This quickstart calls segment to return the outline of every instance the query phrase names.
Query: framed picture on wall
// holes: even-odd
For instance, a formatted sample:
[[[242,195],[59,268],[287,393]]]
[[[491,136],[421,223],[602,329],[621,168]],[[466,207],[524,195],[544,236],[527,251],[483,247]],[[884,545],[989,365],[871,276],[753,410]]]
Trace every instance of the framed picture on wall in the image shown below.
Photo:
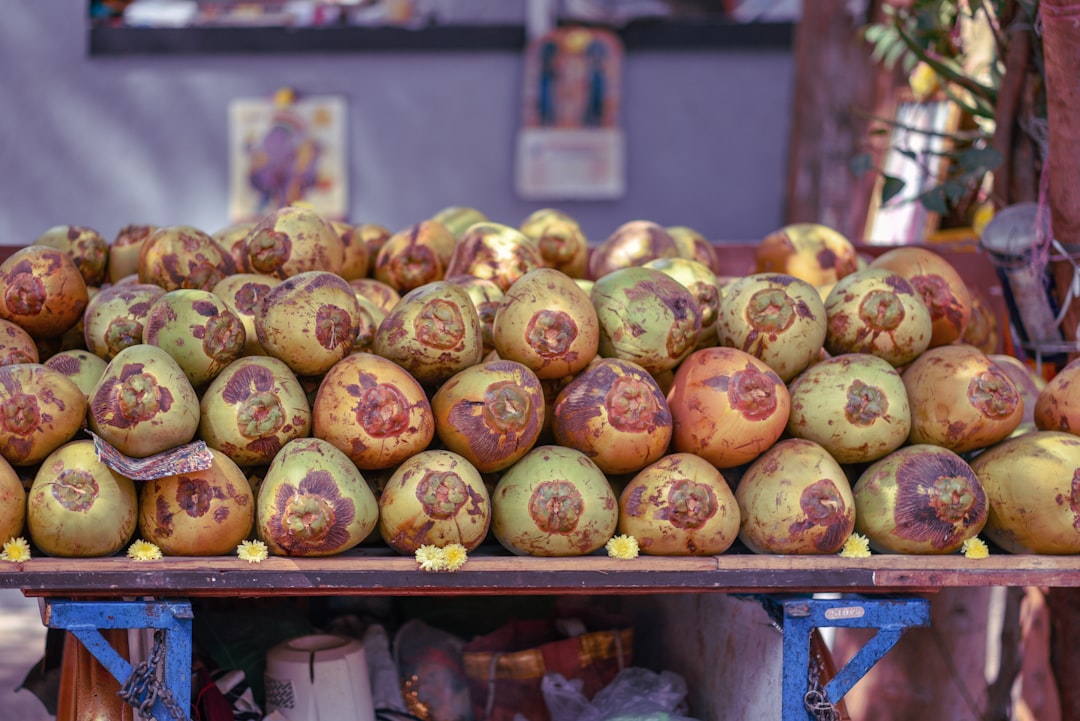
[[[346,103],[343,97],[329,96],[294,99],[287,91],[273,98],[236,99],[229,106],[229,213],[232,223],[254,220],[271,211],[299,201],[304,202],[328,219],[344,220],[348,214],[347,155],[345,136]]]
[[[922,100],[902,96],[897,105],[872,202],[868,215],[864,237],[867,243],[890,245],[924,242],[939,226],[941,217],[924,206],[918,197],[925,191],[938,184],[945,175],[947,159],[944,154],[950,149],[950,135],[958,130],[961,113],[959,107],[945,96]],[[886,182],[895,184],[898,179],[904,186],[897,192],[887,192]],[[883,202],[884,195],[890,196]]]

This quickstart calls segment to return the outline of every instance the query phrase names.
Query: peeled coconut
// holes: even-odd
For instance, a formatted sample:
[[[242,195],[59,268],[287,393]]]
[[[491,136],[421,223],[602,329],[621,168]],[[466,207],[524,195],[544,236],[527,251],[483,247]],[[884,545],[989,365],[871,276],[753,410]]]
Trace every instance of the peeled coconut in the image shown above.
[[[191,441],[199,425],[199,399],[182,369],[166,351],[153,345],[139,344],[120,351],[109,363],[90,396],[88,418],[90,430],[126,455],[141,458],[169,450]]]
[[[576,449],[586,454],[607,474],[633,473],[660,459],[667,451],[672,433],[672,418],[665,396],[656,380],[641,367],[628,361],[608,358],[596,361],[570,381],[558,394],[555,401],[552,422],[555,440],[559,445]]]
[[[726,551],[737,538],[740,519],[738,503],[722,473],[698,455],[673,452],[644,468],[629,481],[620,494],[618,532],[634,536],[642,552],[649,555],[717,555]]]
[[[472,366],[457,373],[439,387],[431,399],[437,434],[447,449],[461,455],[482,473],[501,471],[516,462],[536,444],[542,430],[545,414],[544,392],[535,373],[521,363],[507,360],[497,360]]]
[[[618,501],[605,475],[588,457],[578,451],[557,446],[546,445],[534,448],[501,476],[492,494],[492,531],[501,545],[516,555],[547,556],[576,556],[587,555],[603,547],[616,530],[618,518]]]
[[[298,375],[321,375],[351,352],[358,330],[358,305],[355,292],[346,281],[332,272],[314,270],[296,273],[271,289],[256,308],[254,323],[259,342],[267,354],[282,360]]]
[[[201,397],[199,436],[210,448],[219,450],[238,465],[244,467],[269,464],[280,449],[289,441],[309,435],[312,421],[310,405],[300,382],[284,362],[270,357],[257,356],[239,358],[224,369],[210,384]]]
[[[739,539],[751,550],[757,553],[786,554],[833,554],[841,549],[855,527],[855,502],[850,485],[842,467],[826,448],[812,441],[794,438],[781,441],[766,451],[745,470],[735,491],[741,520]]]
[[[755,249],[755,272],[760,273],[766,272],[779,273],[795,276],[817,288],[834,285],[839,279],[857,270],[857,253],[851,241],[837,231],[825,225],[814,223],[797,223],[784,226],[763,238]]]
[[[779,439],[787,424],[790,411],[790,395],[784,382],[768,365],[746,352],[729,347],[714,347],[694,351],[676,370],[667,399],[673,422],[672,446],[675,451],[699,454],[719,468],[730,468],[750,462]]]
[[[651,373],[661,373],[674,368],[696,348],[701,331],[701,311],[693,295],[680,283],[659,270],[641,267],[628,267],[609,271],[594,283],[590,296],[596,311],[600,329],[598,351],[600,356],[618,358],[636,363]]]
[[[434,385],[444,381],[456,373],[479,362],[483,353],[483,340],[478,313],[471,299],[463,289],[452,283],[444,280],[429,283],[406,293],[382,321],[374,339],[373,350],[379,355],[398,363],[424,385]]]
[[[66,557],[100,557],[114,554],[126,546],[136,527],[138,500],[135,486],[132,480],[113,471],[98,457],[92,440],[75,440],[55,450],[41,464],[29,490],[26,522],[31,542],[47,555]]]
[[[436,221],[424,220],[392,235],[379,250],[374,261],[374,278],[391,286],[401,294],[431,282],[442,280],[445,276],[446,267],[456,243],[456,238],[444,225]]]
[[[59,337],[81,319],[89,300],[87,285],[71,257],[66,252],[44,245],[31,245],[15,251],[0,263],[0,318],[17,324],[35,339],[46,339]]]
[[[367,353],[353,353],[338,363],[323,378],[312,405],[313,422],[312,435],[328,441],[341,450],[362,470],[374,470],[395,466],[414,454],[426,449],[435,436],[435,423],[431,405],[421,385],[401,366],[378,355]]]
[[[237,272],[236,264],[229,252],[223,248],[206,232],[192,226],[179,225],[158,227],[142,244],[138,260],[138,282],[158,285],[168,291],[180,288],[196,288],[209,291],[224,277]]]
[[[15,364],[0,367],[0,455],[14,466],[32,465],[41,461],[59,447],[71,440],[81,429],[86,418],[87,396],[70,380],[60,372],[40,364]]]
[[[957,344],[932,348],[923,353],[904,370],[902,378],[906,388],[912,415],[909,443],[931,443],[962,453],[989,446],[1007,437],[1016,429],[1023,417],[1023,402],[1013,382],[986,354],[972,346]]]
[[[108,362],[124,348],[143,343],[145,320],[150,308],[166,291],[161,286],[143,283],[134,283],[123,285],[115,285],[103,289],[91,298],[85,310],[84,323],[85,348]]]
[[[44,362],[45,366],[62,374],[76,385],[84,394],[88,398],[107,366],[106,361],[87,350],[72,349],[55,353]]]
[[[138,526],[141,537],[159,547],[165,556],[217,556],[234,552],[238,544],[249,537],[254,524],[255,500],[251,485],[243,471],[221,452],[211,449],[212,463],[210,468],[146,481],[140,491]]]
[[[0,457],[0,544],[11,538],[22,536],[25,523],[27,508],[27,494],[22,482],[15,470],[7,461]]]
[[[828,320],[825,348],[833,356],[848,353],[866,353],[882,358],[894,366],[902,366],[912,361],[928,348],[932,334],[932,319],[923,299],[903,276],[889,270],[866,268],[855,272],[838,281],[826,297],[825,308]]]
[[[155,301],[149,310],[144,322],[143,342],[160,347],[174,358],[194,387],[200,388],[213,379],[223,368],[243,354],[246,341],[246,332],[242,321],[221,298],[208,290],[192,289],[178,289],[166,293]]]
[[[869,354],[849,353],[824,360],[811,366],[787,385],[792,400],[787,429],[792,436],[813,441],[822,445],[839,463],[862,463],[877,460],[898,448],[906,442],[911,428],[911,410],[905,385],[899,373],[884,359]]]
[[[622,224],[593,250],[588,259],[588,278],[597,280],[613,271],[638,266],[659,258],[680,256],[679,248],[675,241],[662,226],[652,221],[644,220],[633,220]]]
[[[734,280],[727,287],[718,308],[717,333],[719,345],[740,349],[762,360],[787,383],[819,357],[826,337],[826,311],[819,292],[809,283],[794,276],[780,273],[757,273]]]
[[[506,291],[499,305],[492,323],[492,341],[501,358],[520,362],[532,370],[540,379],[561,378],[579,372],[597,355],[600,335],[597,312],[588,295],[566,274],[550,268],[539,268],[522,276]]]
[[[1042,430],[1012,438],[982,452],[972,461],[971,466],[981,483],[989,502],[989,514],[983,533],[998,546],[1011,553],[1069,555],[1080,553],[1080,489],[1076,480],[1080,474],[1080,440],[1073,434],[1056,431]]]
[[[258,490],[256,510],[256,529],[259,539],[267,544],[269,552],[277,555],[311,557],[335,555],[355,547],[375,529],[378,519],[378,502],[363,476],[346,455],[329,443],[316,437],[291,440],[277,455],[267,470]]]
[[[904,246],[892,249],[872,260],[869,267],[895,272],[906,278],[923,300],[930,312],[932,323],[932,334],[929,347],[933,348],[957,342],[962,338],[971,317],[972,305],[971,297],[966,284],[958,272],[943,256],[929,249],[910,246]]]
[[[312,271],[322,271],[340,275],[344,265],[344,243],[330,223],[317,212],[307,207],[295,206],[286,206],[267,213],[251,229],[245,245],[247,256],[245,269],[281,279],[289,278],[300,273]]]
[[[491,505],[488,491],[480,474],[464,457],[447,450],[429,450],[418,453],[399,466],[389,478],[379,498],[379,531],[384,541],[397,552],[412,555],[422,544],[440,547],[456,542],[471,551],[478,547],[487,535],[491,518]]]
[[[855,531],[865,535],[875,551],[886,553],[919,554],[947,554],[957,552],[965,541],[978,535],[987,521],[988,499],[980,480],[966,461],[954,452],[936,445],[914,444],[897,450],[867,467],[853,486],[855,502]]]

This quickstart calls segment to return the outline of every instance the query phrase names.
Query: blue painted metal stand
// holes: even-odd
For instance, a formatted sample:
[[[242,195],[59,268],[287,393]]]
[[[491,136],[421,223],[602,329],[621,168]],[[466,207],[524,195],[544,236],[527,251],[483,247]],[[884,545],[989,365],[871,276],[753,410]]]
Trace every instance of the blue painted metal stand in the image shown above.
[[[859,596],[836,599],[820,599],[809,597],[765,597],[760,601],[783,631],[782,721],[803,721],[837,717],[829,715],[830,711],[867,671],[893,647],[905,630],[911,627],[928,626],[930,622],[930,601],[923,598],[883,598]],[[811,662],[810,635],[812,629],[829,627],[874,628],[878,631],[833,678],[816,689],[810,667]],[[823,713],[816,715],[810,710],[816,706]]]
[[[145,601],[81,601],[45,599],[42,614],[45,626],[70,631],[122,686],[129,689],[133,697],[125,699],[144,715],[148,714],[158,721],[187,721],[191,695],[192,631],[193,613],[189,602],[173,600]],[[150,628],[155,630],[155,658],[149,663],[134,667],[115,650],[102,635],[99,629],[139,629]],[[154,662],[163,660],[163,689],[159,687],[159,670]],[[130,684],[134,673],[137,683]]]

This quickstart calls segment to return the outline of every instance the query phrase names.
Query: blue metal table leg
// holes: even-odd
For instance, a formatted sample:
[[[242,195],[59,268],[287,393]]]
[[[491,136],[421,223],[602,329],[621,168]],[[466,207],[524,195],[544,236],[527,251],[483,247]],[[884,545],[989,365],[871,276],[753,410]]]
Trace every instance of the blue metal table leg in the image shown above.
[[[833,627],[874,628],[878,631],[821,690],[825,704],[834,705],[893,647],[905,630],[911,627],[930,625],[930,604],[926,598],[890,598],[850,597],[838,599],[819,599],[804,597],[782,598],[766,597],[761,601],[783,630],[782,721],[805,721],[816,718],[807,708],[807,694],[810,689],[809,675],[810,663],[810,634],[812,629]]]
[[[166,694],[154,695],[148,710],[156,721],[187,721],[191,693],[192,633],[193,613],[189,602],[172,600],[152,601],[80,601],[45,599],[42,614],[45,626],[71,631],[122,687],[136,669],[114,649],[102,635],[99,629],[133,629],[150,628],[164,635],[164,681]]]

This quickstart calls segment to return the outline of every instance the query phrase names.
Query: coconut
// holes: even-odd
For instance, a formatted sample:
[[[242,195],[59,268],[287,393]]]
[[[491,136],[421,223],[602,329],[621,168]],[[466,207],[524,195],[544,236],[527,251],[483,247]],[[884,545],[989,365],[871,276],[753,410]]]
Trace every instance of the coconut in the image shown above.
[[[717,344],[717,323],[720,303],[719,280],[709,267],[696,259],[679,258],[662,258],[647,262],[642,266],[659,270],[677,281],[690,291],[698,305],[702,319],[702,327],[697,347],[706,347]]]
[[[793,380],[788,386],[791,399],[791,409],[787,429],[792,436],[813,441],[822,445],[841,464],[873,462],[898,448],[908,439],[911,427],[911,414],[906,387],[899,373],[885,360],[873,355],[851,353],[827,359],[813,365]]]
[[[581,278],[586,274],[588,258],[588,243],[585,235],[577,221],[566,213],[550,208],[544,208],[533,212],[523,220],[519,227],[520,231],[536,242],[545,266],[558,270],[573,278]]]
[[[331,225],[341,240],[343,247],[343,264],[339,275],[346,280],[367,277],[374,258],[360,228],[343,221],[331,220]]]
[[[390,237],[376,255],[374,263],[374,278],[387,284],[400,293],[405,293],[418,287],[444,278],[446,266],[451,256],[456,240],[453,234],[439,222],[429,220],[414,224]]]
[[[249,537],[254,524],[255,500],[251,485],[242,470],[221,452],[211,449],[212,462],[209,468],[150,480],[143,484],[139,500],[138,530],[143,539],[157,545],[165,556],[214,556],[232,553],[240,542]]]
[[[820,294],[811,284],[794,276],[781,273],[757,273],[737,279],[728,284],[719,305],[717,324],[717,338],[719,345],[740,349],[762,360],[787,383],[819,357],[826,336],[827,316]]]
[[[298,375],[322,375],[351,351],[357,335],[359,310],[355,292],[344,279],[332,272],[313,270],[294,274],[270,290],[257,307],[254,319],[256,335],[266,353],[283,361]]]
[[[1021,423],[1034,426],[1034,418],[1040,393],[1047,385],[1047,381],[1022,361],[1013,356],[1002,354],[991,354],[987,355],[1014,384],[1023,402],[1023,414]],[[1046,428],[1042,430],[1067,430],[1062,428]],[[1058,375],[1065,369],[1062,368]]]
[[[609,236],[594,249],[589,258],[587,278],[597,280],[616,270],[639,266],[659,258],[680,256],[679,247],[663,227],[653,221],[645,220],[633,220],[622,224]]]
[[[838,281],[826,297],[825,308],[828,320],[824,347],[832,355],[851,353],[866,353],[882,358],[895,367],[909,363],[928,348],[932,334],[932,319],[923,299],[903,276],[888,270],[867,268],[853,273]]]
[[[600,334],[597,312],[588,295],[574,283],[572,279],[560,271],[549,268],[541,268],[522,275],[506,292],[496,312],[492,326],[492,341],[501,358],[517,361],[527,366],[541,379],[560,378],[579,372],[597,355]]]
[[[795,223],[783,227],[769,234],[760,241],[755,250],[755,272],[760,273],[768,272],[792,275],[816,287],[830,286],[857,269],[857,253],[851,241],[834,229],[818,223]]]
[[[378,502],[363,476],[347,456],[328,442],[315,438],[302,438],[291,441],[282,448],[268,468],[258,490],[256,510],[256,532],[274,555],[311,557],[335,555],[355,547],[375,529],[378,518]]]
[[[344,452],[360,469],[367,470],[386,468],[399,464],[412,455],[426,449],[435,434],[435,423],[430,403],[421,386],[408,372],[392,361],[371,353],[354,353],[337,363],[325,376],[318,388],[312,408],[314,436],[325,439]]]
[[[14,364],[0,367],[0,456],[16,466],[26,466],[38,463],[60,446],[71,440],[81,429],[86,418],[87,398],[83,391],[60,372],[40,364]]]
[[[34,478],[28,494],[26,523],[31,542],[49,556],[76,557],[97,557],[113,555],[126,546],[136,527],[138,500],[135,486],[132,480],[113,471],[98,457],[92,440],[76,440],[59,447],[43,461]]]
[[[34,339],[19,325],[11,321],[0,319],[0,366],[27,363],[39,363],[40,355]]]
[[[677,281],[659,270],[641,267],[626,267],[606,273],[594,283],[590,297],[596,311],[600,330],[598,351],[601,356],[618,358],[636,363],[651,373],[660,373],[674,368],[696,348],[701,332],[701,312],[693,295]]]
[[[1038,393],[1033,411],[1033,419],[1039,430],[1051,430],[1080,435],[1080,403],[1075,398],[1071,386],[1080,376],[1080,358],[1065,364]]]
[[[86,308],[84,319],[84,337],[86,349],[108,362],[123,349],[143,342],[144,324],[146,316],[154,302],[167,292],[161,286],[143,283],[132,283],[104,288],[91,298]]]
[[[892,249],[872,260],[869,268],[889,270],[905,277],[922,298],[930,313],[932,322],[932,334],[929,347],[933,348],[957,342],[962,338],[971,317],[972,303],[967,286],[955,268],[939,254],[929,249],[906,246]]]
[[[1000,353],[1001,343],[1001,323],[998,315],[986,294],[979,288],[969,283],[967,287],[971,301],[971,315],[968,323],[960,340],[963,343],[975,346],[987,354],[995,354]]]
[[[359,223],[354,226],[354,239],[365,244],[367,248],[369,261],[368,270],[369,275],[372,268],[374,259],[382,247],[392,235],[391,231],[384,226],[376,223]],[[349,241],[345,239],[346,247],[346,273],[349,260]],[[350,281],[354,278],[345,278]]]
[[[0,539],[5,540],[23,535],[27,509],[27,494],[22,482],[15,470],[7,461],[0,457]]]
[[[265,355],[266,353],[259,342],[255,326],[255,317],[258,305],[269,293],[271,289],[280,284],[280,280],[270,276],[251,273],[238,273],[222,279],[212,290],[213,294],[219,297],[230,311],[239,318],[243,325],[245,333],[245,344],[242,355]]]
[[[66,252],[44,245],[31,245],[14,252],[0,263],[0,318],[17,324],[35,339],[46,339],[59,337],[80,320],[87,306],[89,298],[86,283],[71,257]]]
[[[494,222],[480,222],[472,225],[460,236],[446,269],[445,276],[469,275],[492,280],[505,292],[516,280],[526,273],[544,266],[544,262],[536,243],[531,239],[515,228]]]
[[[439,387],[431,399],[436,431],[446,448],[462,456],[483,473],[501,471],[514,463],[532,448],[539,438],[545,415],[544,393],[537,375],[523,364],[506,360],[498,360],[469,367],[457,373]]]
[[[957,344],[932,348],[923,353],[904,370],[902,378],[906,388],[912,415],[909,443],[931,443],[962,453],[989,446],[1007,437],[1016,429],[1023,417],[1023,402],[1014,384],[986,354],[972,346]]]
[[[138,260],[138,277],[140,282],[158,285],[167,291],[179,288],[196,288],[209,291],[224,277],[237,272],[236,264],[229,252],[220,246],[209,234],[193,226],[180,225],[159,227],[142,244]]]
[[[211,236],[232,258],[238,272],[249,272],[247,249],[247,239],[251,230],[255,225],[255,221],[243,221],[232,223],[214,232]]]
[[[110,361],[89,397],[89,429],[126,455],[141,458],[169,450],[192,440],[199,424],[199,399],[182,369],[168,353],[157,346],[142,344],[123,349]]]
[[[457,285],[444,280],[427,284],[406,293],[382,321],[374,339],[373,349],[377,354],[396,362],[423,384],[433,385],[443,382],[455,373],[479,362],[483,353],[482,332],[476,307],[466,292]]]
[[[459,240],[472,225],[488,221],[488,216],[478,209],[466,206],[447,206],[436,212],[431,218],[445,226]]]
[[[210,381],[227,365],[241,356],[245,348],[246,334],[243,322],[219,296],[207,290],[193,289],[178,289],[166,293],[155,301],[145,317],[143,339],[144,343],[160,347],[174,358],[194,387],[200,388]]]
[[[480,322],[483,339],[483,351],[485,355],[494,349],[493,331],[494,319],[505,295],[499,285],[492,280],[469,276],[460,275],[446,278],[447,282],[453,283],[461,287],[469,296],[476,308]]]
[[[935,445],[917,444],[901,448],[867,467],[854,485],[856,531],[866,536],[875,551],[886,553],[927,554],[949,554],[959,550],[964,542],[979,534],[987,520],[988,501],[980,480],[966,461],[953,451]]]
[[[667,399],[673,422],[672,446],[676,452],[696,453],[720,468],[730,468],[750,462],[779,439],[787,424],[790,411],[790,396],[787,388],[776,372],[756,357],[735,348],[715,347],[695,351],[677,368]]]
[[[972,461],[971,466],[986,493],[989,505],[989,513],[983,533],[998,546],[1011,553],[1070,555],[1080,553],[1080,490],[1077,483],[1080,466],[1080,440],[1074,434],[1043,430],[1012,438],[982,452]]]
[[[491,504],[488,491],[478,470],[462,456],[446,450],[431,450],[418,453],[401,464],[388,479],[379,498],[379,531],[383,540],[397,552],[412,556],[421,545],[433,545],[440,548],[453,543],[460,544],[469,552],[478,547],[487,535],[491,518]]]
[[[71,258],[87,286],[101,286],[105,280],[109,246],[108,242],[98,231],[88,227],[75,225],[59,225],[48,229],[34,240],[32,244],[47,246],[63,251]]]
[[[826,448],[812,441],[794,438],[778,442],[755,460],[743,474],[735,491],[741,522],[738,538],[755,553],[796,554],[831,554],[839,551],[853,530],[855,523],[855,503],[851,488],[843,469]]]
[[[672,434],[672,418],[662,389],[649,373],[634,363],[617,359],[600,359],[581,372],[558,393],[554,405],[552,426],[557,444],[582,451],[607,474],[633,473],[660,459],[667,450]]]
[[[379,327],[385,319],[386,313],[372,302],[357,294],[358,313],[357,318],[357,334],[352,347],[352,352],[373,352],[376,335]]]
[[[740,520],[738,504],[723,474],[700,456],[683,453],[674,453],[655,461],[633,476],[620,493],[618,532],[632,536],[637,540],[641,551],[649,555],[716,555],[725,552],[737,538]]]
[[[310,208],[298,206],[286,206],[270,212],[261,218],[251,230],[246,241],[247,261],[243,267],[253,272],[270,275],[280,279],[288,278],[303,272],[320,271],[340,274],[344,264],[344,244],[332,225],[318,213]]]
[[[359,297],[365,298],[374,304],[386,314],[401,300],[401,295],[390,285],[372,278],[351,279],[349,283]]]
[[[312,423],[311,409],[304,391],[296,377],[284,362],[271,357],[244,357],[230,363],[210,384],[201,397],[199,434],[209,447],[220,451],[238,465],[244,467],[269,464],[280,449],[291,440],[309,435]]]
[[[689,226],[665,226],[665,231],[673,238],[679,251],[679,257],[698,261],[710,269],[714,274],[719,275],[724,272],[723,264],[720,259],[720,254],[716,246],[710,242],[702,233]]]
[[[618,518],[618,501],[605,475],[588,457],[576,450],[556,446],[537,446],[502,474],[492,494],[492,532],[501,545],[516,555],[547,556],[574,556],[587,555],[603,547],[616,530]]]
[[[157,226],[145,224],[129,224],[120,228],[113,241],[109,244],[107,264],[108,280],[114,284],[126,276],[137,275],[138,269],[138,258],[142,245],[151,234],[157,230]]]

